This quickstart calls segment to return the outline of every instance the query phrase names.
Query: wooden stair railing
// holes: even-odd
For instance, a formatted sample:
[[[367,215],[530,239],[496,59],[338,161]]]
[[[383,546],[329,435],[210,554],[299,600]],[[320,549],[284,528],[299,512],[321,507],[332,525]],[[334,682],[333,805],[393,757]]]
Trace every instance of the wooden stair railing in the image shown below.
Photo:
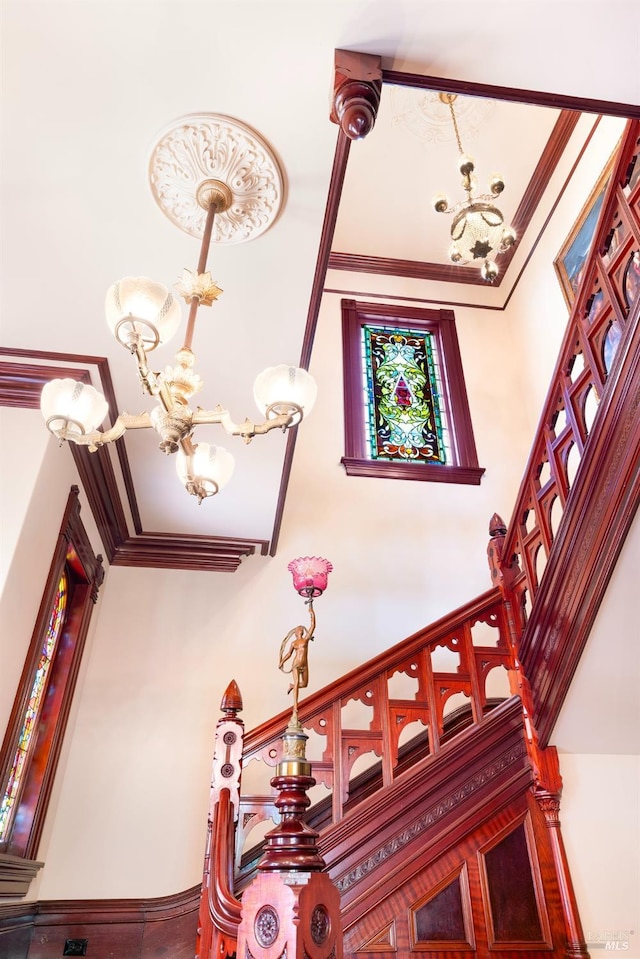
[[[308,735],[325,740],[318,759],[309,749],[315,780],[331,792],[330,826],[337,827],[353,804],[356,761],[372,753],[382,772],[375,783],[378,791],[391,786],[406,762],[400,765],[401,747],[410,727],[426,729],[429,756],[435,761],[441,749],[446,717],[460,698],[470,704],[471,725],[481,725],[488,710],[487,676],[496,666],[508,670],[510,691],[521,696],[527,749],[533,776],[533,789],[553,839],[553,855],[571,955],[587,956],[557,820],[561,783],[555,750],[545,748],[554,717],[549,709],[546,717],[533,655],[548,638],[539,623],[550,612],[562,621],[548,594],[550,577],[541,578],[546,566],[559,565],[575,550],[590,507],[585,504],[585,474],[608,470],[612,482],[598,491],[615,497],[614,508],[598,518],[598,534],[609,521],[615,532],[607,538],[605,560],[594,564],[601,576],[596,593],[601,596],[639,500],[640,394],[640,121],[629,122],[604,200],[591,250],[576,297],[508,531],[498,516],[492,518],[489,558],[496,588],[401,643],[306,700],[300,705],[299,718]],[[291,713],[285,711],[246,736],[242,764],[262,763],[269,771],[281,760],[281,737]],[[222,917],[228,926],[227,941],[221,932],[217,956],[233,947],[233,931],[240,906],[223,877],[230,876],[230,856],[225,853],[210,864],[211,896],[227,902]],[[250,832],[260,823],[275,818],[275,798],[255,795],[239,798],[236,862]],[[584,643],[598,603],[581,595],[587,610],[579,640]],[[366,707],[367,719],[354,722],[347,714],[352,703]],[[227,816],[219,844],[229,846],[230,806],[222,790]],[[436,656],[439,648],[455,658],[454,668],[441,668]],[[493,632],[493,642],[481,641],[474,632],[479,625]],[[406,686],[399,695],[393,688],[398,673]],[[592,588],[582,579],[578,584],[585,595]],[[606,446],[617,443],[613,461]],[[563,589],[554,570],[556,594]],[[586,559],[581,551],[574,564]],[[209,853],[217,844],[209,839]],[[546,724],[544,739],[538,732]]]
[[[429,754],[436,755],[440,750],[446,717],[464,702],[470,704],[470,723],[481,723],[489,707],[488,674],[495,668],[510,669],[511,651],[500,591],[492,590],[436,623],[403,641],[327,688],[305,699],[299,707],[299,720],[311,739],[324,738],[320,756],[315,758],[311,742],[306,754],[312,763],[314,778],[331,792],[330,824],[340,822],[353,793],[355,761],[365,756],[382,766],[377,789],[392,784],[398,772],[403,740],[420,730],[427,733]],[[252,762],[260,762],[272,769],[281,759],[281,738],[291,713],[286,711],[246,735],[243,762],[244,769]],[[274,800],[268,797],[242,795],[237,840],[238,858],[252,829],[259,823],[275,817]],[[358,723],[348,716],[352,703],[365,707],[366,716]],[[392,688],[398,682],[405,687],[397,699]],[[506,680],[502,685],[505,696],[510,692]]]
[[[640,443],[639,391],[640,243],[640,121],[629,122],[608,184],[590,252],[576,296],[512,516],[501,549],[501,564],[509,573],[515,630],[520,637],[519,657],[532,684],[533,699],[532,714],[543,742],[547,741],[640,497],[638,466]],[[543,601],[537,603],[545,570],[553,564],[555,577],[545,576]],[[558,640],[558,630],[574,630],[562,649]]]

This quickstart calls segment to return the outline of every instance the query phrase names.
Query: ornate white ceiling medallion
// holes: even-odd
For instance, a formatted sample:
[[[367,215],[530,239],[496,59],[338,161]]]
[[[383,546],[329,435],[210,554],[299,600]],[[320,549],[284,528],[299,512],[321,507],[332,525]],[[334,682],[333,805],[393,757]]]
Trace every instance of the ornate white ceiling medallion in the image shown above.
[[[402,86],[390,86],[393,124],[403,127],[423,142],[442,143],[455,140],[448,105],[442,101],[438,91],[425,90]],[[465,141],[473,140],[483,123],[495,108],[495,101],[486,99],[458,96],[456,100],[456,111],[460,134]]]
[[[206,210],[213,189],[218,196],[224,194],[224,202],[214,218],[212,238],[214,242],[232,244],[254,239],[268,229],[277,217],[283,201],[284,183],[282,171],[272,150],[256,132],[240,121],[218,114],[197,114],[182,118],[165,130],[152,152],[149,164],[149,180],[154,197],[162,210],[173,223],[192,236],[201,237],[205,226]]]

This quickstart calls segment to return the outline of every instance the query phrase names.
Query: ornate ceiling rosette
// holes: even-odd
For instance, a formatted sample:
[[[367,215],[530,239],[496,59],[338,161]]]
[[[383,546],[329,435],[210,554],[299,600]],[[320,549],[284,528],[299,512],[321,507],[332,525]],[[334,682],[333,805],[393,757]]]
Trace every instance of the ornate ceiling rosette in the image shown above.
[[[225,209],[216,212],[212,236],[214,242],[232,244],[254,239],[268,229],[278,216],[284,196],[284,177],[276,156],[263,138],[247,125],[230,117],[212,113],[191,115],[181,118],[164,131],[152,152],[149,164],[149,179],[154,198],[167,217],[182,230],[195,237],[201,237],[205,226],[206,211],[212,191],[226,194]]]
[[[390,89],[391,106],[394,125],[403,127],[416,137],[426,143],[435,143],[456,142],[448,105],[442,100],[438,91],[393,85]],[[465,141],[473,140],[484,122],[494,110],[495,101],[489,99],[457,96],[456,107],[461,135]]]

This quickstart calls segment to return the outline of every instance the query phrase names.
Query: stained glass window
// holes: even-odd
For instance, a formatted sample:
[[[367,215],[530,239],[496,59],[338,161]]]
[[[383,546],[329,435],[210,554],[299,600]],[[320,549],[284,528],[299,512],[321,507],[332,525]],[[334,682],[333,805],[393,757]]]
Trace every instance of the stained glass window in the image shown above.
[[[444,413],[444,402],[436,346],[432,332],[406,329],[362,325],[363,374],[365,397],[364,407],[369,457],[373,459],[383,459],[391,461],[442,464],[448,463],[446,419]]]
[[[50,667],[54,656],[64,621],[67,604],[68,584],[66,571],[63,571],[59,582],[36,670],[33,680],[8,780],[0,806],[0,842],[4,839],[10,827],[14,805],[19,794],[23,775],[46,690]]]
[[[484,471],[478,464],[453,310],[425,309],[397,304],[365,303],[344,299],[341,302],[344,374],[345,454],[341,460],[347,475],[433,482],[479,484]]]

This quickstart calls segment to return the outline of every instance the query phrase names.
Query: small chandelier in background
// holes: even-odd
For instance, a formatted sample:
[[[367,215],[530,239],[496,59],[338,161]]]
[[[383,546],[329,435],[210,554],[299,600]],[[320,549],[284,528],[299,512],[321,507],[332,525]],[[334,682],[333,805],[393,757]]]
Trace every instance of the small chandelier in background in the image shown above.
[[[285,365],[270,367],[259,374],[254,383],[254,398],[265,420],[261,423],[235,423],[226,409],[217,405],[214,410],[190,409],[189,401],[202,387],[202,379],[194,372],[195,356],[191,348],[198,308],[211,305],[222,292],[206,268],[211,238],[223,243],[238,243],[258,236],[270,226],[279,212],[283,194],[282,176],[276,158],[261,137],[239,121],[213,113],[184,118],[166,132],[155,148],[150,161],[150,183],[159,207],[179,228],[202,239],[197,271],[184,270],[175,288],[190,307],[183,345],[176,355],[176,365],[156,374],[148,368],[147,354],[176,334],[182,318],[179,303],[164,285],[144,277],[127,277],[113,284],[106,294],[106,317],[115,339],[133,355],[143,392],[159,401],[153,410],[135,416],[121,412],[109,430],[98,430],[108,411],[106,399],[91,385],[69,379],[54,380],[44,386],[40,405],[49,430],[60,439],[88,446],[91,451],[116,440],[129,429],[154,428],[161,438],[159,449],[168,454],[176,453],[177,474],[188,492],[201,500],[219,492],[232,475],[234,460],[225,448],[192,441],[195,426],[219,423],[229,435],[241,436],[247,444],[254,436],[276,428],[287,429],[299,423],[312,409],[316,394],[316,383],[306,370]]]
[[[512,228],[505,226],[503,215],[493,201],[504,189],[504,182],[501,176],[493,174],[489,182],[490,194],[483,194],[474,198],[473,193],[477,185],[474,173],[475,161],[463,151],[453,104],[458,96],[448,93],[440,93],[440,100],[449,106],[459,153],[458,167],[462,177],[462,185],[467,195],[465,199],[451,207],[445,195],[439,194],[434,197],[433,204],[436,212],[452,214],[453,218],[450,229],[452,244],[449,250],[450,259],[456,264],[465,264],[481,260],[481,276],[488,283],[494,282],[500,270],[492,257],[505,252],[515,243],[516,235]]]

